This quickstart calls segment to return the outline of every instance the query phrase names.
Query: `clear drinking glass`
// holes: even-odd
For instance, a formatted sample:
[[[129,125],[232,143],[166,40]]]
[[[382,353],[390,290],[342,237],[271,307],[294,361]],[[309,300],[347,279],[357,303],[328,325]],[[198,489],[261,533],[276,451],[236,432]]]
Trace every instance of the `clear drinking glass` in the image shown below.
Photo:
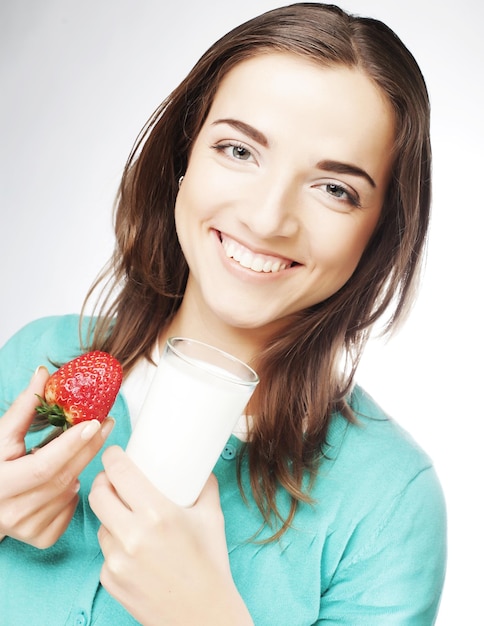
[[[195,502],[218,459],[235,425],[241,416],[259,381],[256,372],[240,360],[216,348],[192,339],[176,337],[168,340],[159,362],[155,375],[145,399],[127,448],[127,453],[137,465],[162,493],[181,506],[190,506]]]

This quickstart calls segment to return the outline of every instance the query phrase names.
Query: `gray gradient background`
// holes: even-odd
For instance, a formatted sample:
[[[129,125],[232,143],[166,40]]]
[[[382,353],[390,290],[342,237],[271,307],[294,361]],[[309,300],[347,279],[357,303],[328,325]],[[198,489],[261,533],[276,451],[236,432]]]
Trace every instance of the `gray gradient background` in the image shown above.
[[[45,315],[79,311],[87,288],[112,251],[111,207],[121,172],[134,138],[151,112],[185,74],[209,44],[239,22],[283,3],[266,0],[179,2],[147,0],[2,0],[0,7],[0,236],[1,307],[0,344],[28,320]],[[354,12],[380,18],[394,28],[417,58],[426,77],[433,105],[434,193],[432,230],[426,274],[418,304],[405,328],[388,344],[372,343],[360,368],[359,381],[426,448],[435,462],[446,493],[449,510],[449,570],[438,626],[479,623],[481,611],[484,518],[477,501],[482,499],[482,422],[484,415],[481,401],[482,300],[483,157],[482,85],[483,37],[477,26],[484,16],[480,0],[445,1],[431,0],[344,0],[340,6]]]

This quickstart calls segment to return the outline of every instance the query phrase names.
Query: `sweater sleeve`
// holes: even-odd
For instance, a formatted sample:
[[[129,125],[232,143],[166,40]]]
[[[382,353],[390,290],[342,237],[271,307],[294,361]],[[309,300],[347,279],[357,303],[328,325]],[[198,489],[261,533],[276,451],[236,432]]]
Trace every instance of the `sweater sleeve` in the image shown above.
[[[445,505],[441,487],[433,468],[429,466],[418,473],[391,502],[386,513],[379,521],[363,519],[355,530],[330,586],[321,596],[320,615],[316,624],[348,626],[428,626],[435,623],[443,583],[446,557],[446,522]]]
[[[67,316],[46,317],[31,322],[22,328],[9,339],[0,350],[0,416],[4,413],[22,390],[27,386],[30,379],[36,369],[40,365],[45,365],[51,372],[56,369],[55,362],[63,362],[80,354],[79,335],[79,318],[76,314]]]

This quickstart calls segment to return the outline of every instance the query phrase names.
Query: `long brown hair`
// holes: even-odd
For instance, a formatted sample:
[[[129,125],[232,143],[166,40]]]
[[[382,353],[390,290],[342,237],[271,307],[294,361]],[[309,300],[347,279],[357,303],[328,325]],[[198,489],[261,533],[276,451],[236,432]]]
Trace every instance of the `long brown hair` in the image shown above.
[[[247,450],[253,494],[267,522],[280,520],[277,536],[289,526],[299,501],[309,501],[310,495],[302,488],[305,474],[312,471],[322,452],[331,415],[338,410],[350,420],[354,418],[347,400],[362,349],[375,322],[383,319],[385,331],[393,327],[412,300],[425,246],[429,218],[431,154],[429,136],[429,105],[425,82],[413,57],[389,27],[376,20],[351,16],[335,6],[316,3],[300,3],[272,10],[239,26],[215,43],[201,58],[190,73],[154,113],[141,134],[126,165],[117,197],[115,229],[117,244],[110,268],[111,286],[104,295],[94,331],[93,347],[108,350],[120,359],[127,373],[140,357],[149,357],[162,327],[172,318],[181,303],[189,271],[175,233],[174,208],[179,178],[185,170],[192,145],[208,113],[219,84],[228,71],[243,60],[266,51],[284,51],[304,56],[325,66],[343,66],[360,69],[384,92],[394,111],[396,128],[393,171],[379,223],[353,275],[334,296],[299,313],[297,322],[271,340],[253,364],[262,378],[251,408],[255,421]],[[288,519],[281,519],[276,502],[276,490],[281,485],[291,496],[292,506]]]

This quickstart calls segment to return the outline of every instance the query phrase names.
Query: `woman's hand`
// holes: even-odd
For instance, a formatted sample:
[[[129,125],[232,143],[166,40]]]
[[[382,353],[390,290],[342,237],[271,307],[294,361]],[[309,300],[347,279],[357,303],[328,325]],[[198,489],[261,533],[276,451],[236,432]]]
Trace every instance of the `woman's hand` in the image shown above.
[[[181,508],[163,496],[141,472],[119,447],[109,447],[103,455],[105,472],[98,475],[93,484],[90,496],[91,507],[102,523],[98,536],[105,560],[101,573],[101,584],[144,626],[164,626],[209,624],[213,626],[230,623],[242,626],[253,623],[232,579],[226,545],[223,514],[220,505],[217,480],[212,475],[196,504],[188,509]]]
[[[36,394],[42,396],[49,372],[41,366],[33,376],[27,388],[20,395],[0,420],[0,540],[7,536],[40,548],[46,548],[54,544],[67,528],[77,505],[79,485],[78,476],[102,446],[113,425],[112,420],[106,420],[102,426],[96,421],[80,424],[71,428],[49,444],[27,456],[24,439],[33,418],[38,401]]]

